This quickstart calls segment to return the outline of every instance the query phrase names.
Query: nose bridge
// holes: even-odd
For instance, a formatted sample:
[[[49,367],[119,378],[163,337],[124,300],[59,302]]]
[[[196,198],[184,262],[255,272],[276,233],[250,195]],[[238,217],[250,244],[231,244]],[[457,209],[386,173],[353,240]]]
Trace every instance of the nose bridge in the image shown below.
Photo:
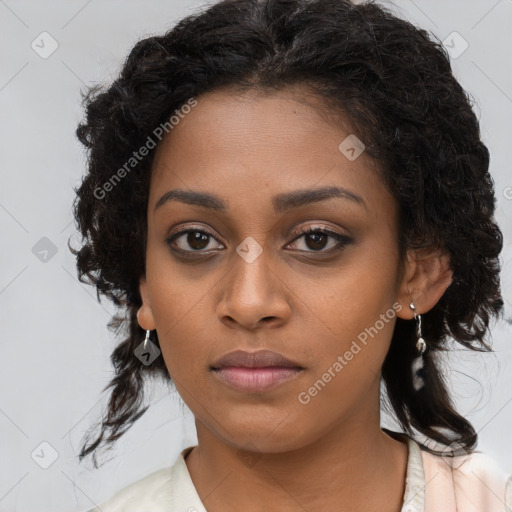
[[[247,326],[252,326],[258,323],[263,318],[271,317],[284,319],[289,313],[289,306],[283,289],[283,285],[272,268],[272,250],[264,249],[258,241],[251,237],[247,237],[236,249],[236,253],[229,274],[226,278],[226,287],[217,311],[220,318],[230,317],[238,322]]]
[[[232,270],[234,275],[230,281],[230,287],[231,293],[241,294],[241,298],[247,296],[245,303],[249,304],[257,300],[262,300],[261,294],[268,294],[273,287],[270,283],[275,279],[275,274],[269,267],[269,259],[271,256],[271,251],[260,244],[255,238],[248,236],[239,245],[236,249]]]

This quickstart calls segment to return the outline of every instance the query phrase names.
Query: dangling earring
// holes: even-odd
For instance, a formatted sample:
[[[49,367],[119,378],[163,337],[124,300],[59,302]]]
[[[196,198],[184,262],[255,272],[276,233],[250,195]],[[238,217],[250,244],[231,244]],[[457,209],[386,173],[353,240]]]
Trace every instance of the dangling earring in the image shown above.
[[[424,363],[423,355],[427,347],[425,340],[422,338],[421,325],[421,315],[417,315],[415,306],[413,302],[410,302],[410,308],[412,309],[416,323],[416,328],[417,338],[416,347],[418,351],[417,357],[413,360],[412,367],[412,372],[413,388],[417,391],[424,387],[425,383],[423,375]]]
[[[146,366],[150,365],[161,353],[161,352],[157,345],[150,338],[151,330],[146,330],[146,335],[144,341],[137,346],[134,351],[134,355]]]
[[[143,350],[146,350],[147,346],[147,342],[149,341],[150,331],[151,330],[146,330],[146,336],[144,340]]]

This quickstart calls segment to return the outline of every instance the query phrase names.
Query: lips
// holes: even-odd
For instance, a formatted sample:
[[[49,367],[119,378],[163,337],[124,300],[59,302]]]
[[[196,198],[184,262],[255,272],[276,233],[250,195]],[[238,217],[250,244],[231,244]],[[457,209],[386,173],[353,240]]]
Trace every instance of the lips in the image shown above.
[[[303,369],[300,364],[287,358],[276,352],[268,350],[262,350],[255,352],[249,352],[241,350],[237,350],[226,354],[217,360],[212,364],[211,369],[216,370],[229,367],[236,368],[266,368],[273,367]]]

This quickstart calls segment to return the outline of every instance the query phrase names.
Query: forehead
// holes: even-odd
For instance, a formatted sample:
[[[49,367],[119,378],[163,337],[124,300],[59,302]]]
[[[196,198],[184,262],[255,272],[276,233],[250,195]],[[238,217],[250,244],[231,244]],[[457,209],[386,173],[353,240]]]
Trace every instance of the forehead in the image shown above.
[[[260,206],[274,209],[275,201],[271,202],[270,197],[293,190],[333,186],[351,190],[369,203],[393,201],[383,185],[374,161],[363,153],[355,159],[347,158],[347,154],[340,150],[340,145],[354,137],[348,120],[339,112],[331,112],[323,100],[304,88],[296,87],[264,94],[257,92],[237,93],[231,89],[218,90],[198,97],[196,106],[183,116],[158,146],[152,172],[149,208],[154,207],[163,194],[173,189],[214,192],[217,196],[225,198],[228,208],[234,205],[255,205],[255,197],[261,198]]]

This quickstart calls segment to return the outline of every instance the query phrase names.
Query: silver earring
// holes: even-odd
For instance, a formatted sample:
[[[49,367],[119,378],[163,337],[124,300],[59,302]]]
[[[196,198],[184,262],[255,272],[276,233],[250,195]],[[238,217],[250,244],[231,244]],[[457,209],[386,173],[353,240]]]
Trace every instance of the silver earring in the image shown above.
[[[422,373],[424,368],[424,360],[423,355],[427,347],[426,343],[422,336],[421,327],[421,315],[416,314],[416,309],[414,304],[412,301],[409,305],[413,312],[416,323],[416,328],[417,338],[416,347],[418,351],[417,357],[413,360],[412,367],[412,372],[413,388],[417,391],[424,387],[425,383],[424,378]]]
[[[146,336],[144,341],[143,350],[146,350],[148,339],[149,341],[150,332],[151,332],[150,330],[146,330]]]

